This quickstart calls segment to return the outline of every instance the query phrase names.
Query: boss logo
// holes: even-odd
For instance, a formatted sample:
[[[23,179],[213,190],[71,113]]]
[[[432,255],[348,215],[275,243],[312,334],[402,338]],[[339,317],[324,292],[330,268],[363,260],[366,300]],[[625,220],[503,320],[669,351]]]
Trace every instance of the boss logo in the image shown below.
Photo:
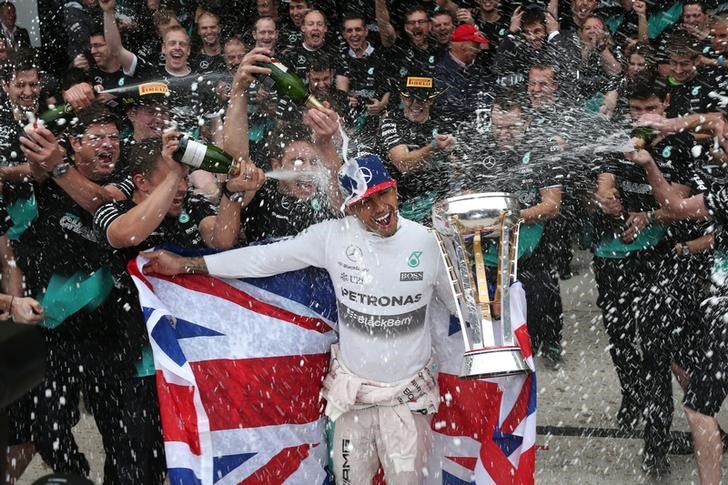
[[[422,281],[423,279],[423,272],[401,272],[400,275],[400,282],[418,281]]]

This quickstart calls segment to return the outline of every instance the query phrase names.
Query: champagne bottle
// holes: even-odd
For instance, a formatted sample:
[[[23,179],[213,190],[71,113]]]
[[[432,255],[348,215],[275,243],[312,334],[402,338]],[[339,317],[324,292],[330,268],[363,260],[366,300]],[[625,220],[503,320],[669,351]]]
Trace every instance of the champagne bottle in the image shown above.
[[[644,143],[645,147],[650,146],[658,134],[658,133],[654,128],[647,126],[642,126],[633,129],[631,133],[631,138],[637,138],[641,139]]]
[[[46,111],[35,119],[31,118],[28,114],[31,127],[32,126],[44,126],[49,130],[57,137],[69,126],[70,126],[75,115],[71,106],[66,104],[60,104]]]
[[[269,68],[272,72],[268,77],[268,81],[262,82],[267,88],[276,90],[280,95],[288,98],[300,105],[310,108],[323,108],[322,104],[315,96],[311,95],[302,80],[294,73],[281,63],[274,59],[272,63],[259,63],[261,67]]]
[[[238,167],[231,156],[218,147],[212,144],[207,144],[196,141],[186,136],[179,139],[179,146],[173,155],[174,159],[181,163],[197,169],[201,169],[209,172],[218,173],[234,174]]]
[[[677,86],[681,86],[683,83],[674,78],[671,74],[667,77],[667,81],[669,85],[674,87]]]

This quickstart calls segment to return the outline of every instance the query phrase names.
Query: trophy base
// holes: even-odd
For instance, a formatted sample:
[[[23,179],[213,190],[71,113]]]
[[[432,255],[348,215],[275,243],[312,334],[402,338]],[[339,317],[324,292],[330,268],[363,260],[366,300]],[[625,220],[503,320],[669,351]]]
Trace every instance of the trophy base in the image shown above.
[[[460,375],[461,378],[485,378],[500,377],[528,373],[531,371],[522,355],[520,348],[515,346],[507,347],[490,347],[468,351],[464,354],[462,369]]]

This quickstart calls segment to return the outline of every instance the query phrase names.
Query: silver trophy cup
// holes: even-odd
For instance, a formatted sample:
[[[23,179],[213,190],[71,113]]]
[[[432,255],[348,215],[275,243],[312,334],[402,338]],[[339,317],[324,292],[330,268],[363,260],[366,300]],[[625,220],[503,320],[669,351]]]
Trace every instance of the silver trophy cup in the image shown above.
[[[518,239],[520,225],[518,200],[515,195],[507,193],[477,193],[453,197],[439,202],[433,207],[433,225],[439,244],[442,257],[450,273],[451,287],[457,303],[458,315],[464,339],[465,351],[461,377],[468,378],[496,377],[530,372],[519,347],[514,343],[510,307],[510,286],[516,280]],[[497,268],[487,269],[484,253],[497,251]],[[493,299],[489,293],[489,284],[495,290]]]

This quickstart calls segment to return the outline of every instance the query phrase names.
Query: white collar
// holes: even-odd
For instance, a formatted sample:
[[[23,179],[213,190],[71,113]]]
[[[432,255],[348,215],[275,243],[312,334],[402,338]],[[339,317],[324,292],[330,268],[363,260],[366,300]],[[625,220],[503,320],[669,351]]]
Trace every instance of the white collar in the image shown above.
[[[191,74],[192,73],[192,69],[187,64],[187,72],[183,74],[181,74],[173,73],[168,70],[166,66],[165,65],[165,70],[170,76],[177,77],[183,77]]]
[[[304,41],[302,44],[304,49],[310,52],[315,52],[319,50],[323,47],[323,45],[320,47],[316,49],[310,48]]]
[[[374,48],[371,43],[367,42],[368,45],[363,54],[363,58],[367,58],[368,57],[374,52]],[[357,56],[354,50],[350,48],[349,47],[348,53],[349,51],[349,56],[353,58],[357,58]]]

